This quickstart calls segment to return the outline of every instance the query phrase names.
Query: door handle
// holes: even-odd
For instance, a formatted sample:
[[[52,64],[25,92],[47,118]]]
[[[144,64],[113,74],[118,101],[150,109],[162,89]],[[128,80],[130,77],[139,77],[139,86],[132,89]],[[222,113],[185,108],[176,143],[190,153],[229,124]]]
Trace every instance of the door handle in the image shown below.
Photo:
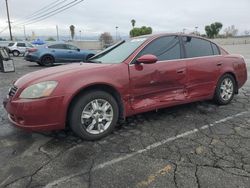
[[[51,50],[51,52],[55,52],[55,50]]]
[[[176,74],[181,74],[185,73],[185,69],[180,69],[176,71],[178,73]]]
[[[72,53],[72,51],[67,52],[70,53]]]
[[[218,66],[222,66],[222,62],[218,62],[217,65]]]

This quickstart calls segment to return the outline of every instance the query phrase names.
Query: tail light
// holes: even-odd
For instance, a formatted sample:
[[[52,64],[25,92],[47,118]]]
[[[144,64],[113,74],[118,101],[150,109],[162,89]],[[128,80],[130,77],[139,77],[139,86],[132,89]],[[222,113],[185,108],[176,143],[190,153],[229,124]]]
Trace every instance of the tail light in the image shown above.
[[[28,49],[28,52],[36,52],[37,50],[37,48],[32,48]]]

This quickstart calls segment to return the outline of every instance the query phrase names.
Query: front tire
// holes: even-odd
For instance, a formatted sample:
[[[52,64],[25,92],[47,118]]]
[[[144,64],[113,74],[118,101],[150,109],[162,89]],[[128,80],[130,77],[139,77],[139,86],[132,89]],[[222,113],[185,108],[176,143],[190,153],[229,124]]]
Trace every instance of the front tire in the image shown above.
[[[236,82],[233,76],[229,74],[224,74],[219,80],[217,84],[216,90],[215,92],[214,99],[217,104],[224,105],[229,104],[233,98],[236,90]]]
[[[78,97],[73,103],[70,110],[69,115],[69,124],[74,133],[80,137],[85,140],[97,140],[102,138],[106,136],[112,132],[118,120],[119,109],[116,101],[113,96],[106,92],[102,91],[91,91]]]

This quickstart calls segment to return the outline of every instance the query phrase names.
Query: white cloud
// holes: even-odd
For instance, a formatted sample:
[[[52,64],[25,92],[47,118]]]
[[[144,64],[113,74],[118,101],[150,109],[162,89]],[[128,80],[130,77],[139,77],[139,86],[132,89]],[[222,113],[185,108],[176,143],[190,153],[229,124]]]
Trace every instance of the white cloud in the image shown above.
[[[110,32],[114,35],[116,26],[119,26],[119,33],[123,35],[127,35],[131,27],[130,19],[136,19],[136,26],[143,26],[141,25],[151,26],[155,32],[178,32],[185,28],[190,31],[195,29],[193,27],[198,26],[200,32],[204,33],[204,26],[213,22],[218,21],[222,22],[225,27],[233,24],[242,31],[250,28],[250,16],[249,12],[250,2],[249,0],[219,0],[190,0],[186,1],[180,0],[128,0],[124,1],[114,0],[86,0],[72,8],[41,22],[26,26],[26,31],[28,34],[35,31],[37,35],[56,35],[55,25],[59,26],[60,35],[69,35],[69,25],[75,25],[77,31],[81,30],[83,34],[90,35],[97,35],[102,32],[106,31]],[[11,18],[13,20],[20,19],[29,15],[43,6],[52,2],[51,0],[36,1],[32,0],[9,0],[9,6]],[[7,20],[4,1],[0,1],[0,6],[0,31],[7,25],[6,20]],[[12,31],[16,34],[22,34],[23,30],[22,27],[14,27]],[[8,35],[7,29],[5,32],[0,35]]]

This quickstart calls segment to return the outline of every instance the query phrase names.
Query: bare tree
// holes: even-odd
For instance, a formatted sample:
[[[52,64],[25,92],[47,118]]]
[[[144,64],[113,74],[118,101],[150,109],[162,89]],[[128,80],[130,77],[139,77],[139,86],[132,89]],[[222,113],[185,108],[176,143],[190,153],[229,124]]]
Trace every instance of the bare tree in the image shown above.
[[[244,33],[247,37],[250,33],[250,30],[245,30]]]
[[[74,25],[70,25],[70,30],[72,41],[74,39],[75,33],[75,26]]]
[[[108,46],[112,44],[113,43],[113,39],[110,33],[109,32],[105,32],[101,34],[99,38],[99,42],[100,40],[102,42],[104,46]]]
[[[226,37],[232,37],[237,35],[238,31],[238,29],[236,29],[234,25],[230,25],[232,26],[227,27],[224,31]]]

